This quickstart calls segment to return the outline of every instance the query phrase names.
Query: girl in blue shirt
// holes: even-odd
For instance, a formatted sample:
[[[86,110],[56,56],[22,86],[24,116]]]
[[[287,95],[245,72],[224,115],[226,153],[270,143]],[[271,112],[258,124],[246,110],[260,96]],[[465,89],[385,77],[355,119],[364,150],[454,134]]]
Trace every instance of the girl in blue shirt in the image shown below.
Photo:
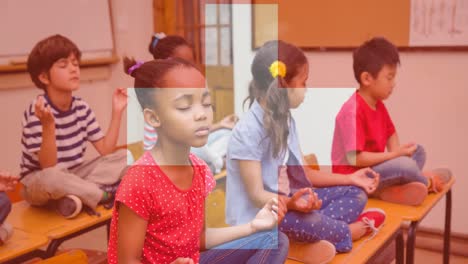
[[[250,108],[234,129],[228,146],[227,163],[227,181],[226,220],[228,224],[237,225],[250,221],[258,210],[272,197],[278,197],[280,204],[279,216],[280,230],[288,235],[290,239],[301,242],[311,242],[326,240],[332,243],[338,252],[346,252],[351,250],[353,240],[357,240],[372,230],[376,231],[384,221],[386,215],[378,209],[362,212],[367,201],[367,193],[372,193],[377,187],[379,176],[368,167],[350,175],[333,174],[305,169],[294,119],[291,115],[290,109],[298,108],[304,100],[309,69],[307,59],[302,51],[295,46],[282,41],[270,41],[258,50],[251,67],[253,78],[252,84],[249,90]]]

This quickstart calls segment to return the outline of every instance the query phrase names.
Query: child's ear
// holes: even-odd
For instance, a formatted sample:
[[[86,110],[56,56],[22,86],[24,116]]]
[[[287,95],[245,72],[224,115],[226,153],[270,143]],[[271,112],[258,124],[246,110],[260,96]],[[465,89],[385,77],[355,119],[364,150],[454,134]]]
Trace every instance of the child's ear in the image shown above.
[[[49,86],[50,82],[49,76],[47,72],[43,72],[39,74],[38,78],[43,84],[47,86],[48,84]]]
[[[158,116],[154,111],[147,108],[145,108],[143,112],[145,122],[153,127],[160,127],[160,121]]]
[[[373,77],[369,72],[365,71],[363,72],[362,72],[360,76],[361,84],[365,86],[369,86],[373,81],[374,79]]]

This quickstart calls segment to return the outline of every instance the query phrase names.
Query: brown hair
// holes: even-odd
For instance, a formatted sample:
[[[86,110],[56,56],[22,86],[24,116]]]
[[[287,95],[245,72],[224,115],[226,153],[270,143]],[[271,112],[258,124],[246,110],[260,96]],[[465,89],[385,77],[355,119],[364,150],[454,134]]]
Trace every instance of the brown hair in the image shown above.
[[[81,58],[81,52],[76,45],[72,41],[65,37],[61,35],[57,34],[49,37],[38,42],[34,47],[30,53],[28,57],[27,64],[27,69],[34,84],[40,89],[45,90],[46,88],[45,84],[39,80],[39,75],[45,72],[48,73],[53,64],[60,59],[66,58],[72,54],[74,54],[78,62]]]
[[[353,52],[353,67],[355,79],[360,83],[361,83],[360,77],[363,72],[369,72],[375,79],[378,75],[378,74],[385,65],[395,66],[400,64],[400,60],[397,48],[391,42],[386,39],[382,37],[375,37],[365,42],[360,46]]]
[[[132,58],[124,57],[123,64],[124,62],[124,71],[135,79],[134,85],[137,98],[142,108],[142,109],[149,108],[154,108],[156,105],[154,101],[154,94],[158,89],[156,88],[168,88],[166,82],[165,77],[168,72],[178,67],[192,67],[198,70],[194,64],[185,60],[178,58],[173,58],[162,60],[154,60],[143,63],[138,68],[137,65],[139,63]],[[129,74],[129,71],[132,67],[134,68]]]
[[[154,59],[166,59],[172,57],[175,50],[176,49],[181,46],[186,46],[191,48],[190,44],[183,37],[176,35],[169,35],[165,37],[160,39],[153,35],[149,44],[148,51],[153,55]]]
[[[251,67],[251,71],[253,78],[249,88],[249,95],[244,101],[244,105],[248,100],[250,107],[255,100],[265,99],[266,103],[266,107],[263,121],[266,132],[271,141],[273,150],[273,156],[276,157],[287,148],[287,140],[289,133],[289,127],[288,123],[291,116],[287,89],[281,89],[287,87],[287,83],[298,74],[300,69],[308,63],[304,53],[298,47],[280,40],[266,42],[257,52]],[[270,65],[277,60],[285,64],[286,68],[286,74],[284,77],[278,76],[274,79],[270,71]]]

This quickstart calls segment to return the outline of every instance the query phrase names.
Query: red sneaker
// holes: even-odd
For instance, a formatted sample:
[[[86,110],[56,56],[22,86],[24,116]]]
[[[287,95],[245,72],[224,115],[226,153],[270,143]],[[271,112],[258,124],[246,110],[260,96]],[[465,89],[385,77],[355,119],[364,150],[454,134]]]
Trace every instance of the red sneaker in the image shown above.
[[[372,233],[372,236],[375,236],[379,230],[383,225],[385,221],[386,216],[385,212],[381,209],[377,208],[371,208],[364,210],[357,220],[363,222],[368,228],[366,235]]]

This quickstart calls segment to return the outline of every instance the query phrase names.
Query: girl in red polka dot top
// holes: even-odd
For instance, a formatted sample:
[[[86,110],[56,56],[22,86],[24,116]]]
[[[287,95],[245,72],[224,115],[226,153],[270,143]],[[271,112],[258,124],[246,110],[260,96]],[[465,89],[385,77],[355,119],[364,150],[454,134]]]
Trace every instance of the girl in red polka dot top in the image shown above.
[[[141,64],[125,57],[126,72],[135,78],[135,91],[139,102],[142,107],[145,121],[156,129],[158,136],[157,144],[152,150],[147,152],[128,170],[123,178],[116,196],[116,205],[113,213],[108,252],[108,263],[195,263],[284,263],[288,249],[288,241],[286,236],[276,231],[277,215],[277,200],[273,199],[262,208],[251,222],[243,225],[224,228],[204,229],[204,200],[215,186],[215,182],[205,162],[190,153],[190,147],[201,147],[206,143],[213,117],[210,95],[204,77],[194,65],[181,59],[154,60]],[[200,254],[199,251],[205,249],[210,249]]]

